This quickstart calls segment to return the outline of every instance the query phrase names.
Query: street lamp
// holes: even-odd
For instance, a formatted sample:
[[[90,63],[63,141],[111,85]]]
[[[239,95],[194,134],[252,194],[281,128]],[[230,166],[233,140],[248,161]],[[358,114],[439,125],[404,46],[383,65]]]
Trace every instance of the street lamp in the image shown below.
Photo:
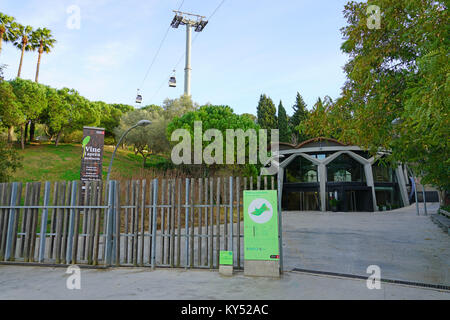
[[[107,179],[108,182],[110,179],[110,175],[114,158],[117,150],[119,147],[122,141],[129,132],[134,129],[138,127],[145,127],[151,124],[151,121],[147,120],[141,120],[133,126],[128,129],[121,137],[113,153],[108,170]]]

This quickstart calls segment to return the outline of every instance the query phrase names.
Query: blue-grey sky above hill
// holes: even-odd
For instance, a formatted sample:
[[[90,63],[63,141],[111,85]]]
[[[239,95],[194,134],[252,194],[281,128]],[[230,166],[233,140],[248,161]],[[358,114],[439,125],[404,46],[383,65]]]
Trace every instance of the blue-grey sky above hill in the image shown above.
[[[310,109],[318,98],[329,94],[333,99],[338,97],[345,80],[342,68],[347,58],[340,50],[342,39],[340,29],[346,24],[342,13],[346,0],[226,0],[212,18],[202,34],[192,33],[195,40],[192,49],[192,95],[195,102],[229,105],[238,113],[255,113],[260,94],[265,93],[273,99],[276,105],[282,100],[288,114],[292,114],[292,108],[297,90],[301,93]],[[145,104],[161,104],[165,98],[177,98],[183,93],[184,71],[184,57],[176,68],[178,87],[174,89],[168,87],[167,80],[185,50],[185,28],[171,29],[147,78],[143,84],[144,77],[167,29],[173,17],[173,10],[183,4],[180,10],[210,16],[222,0],[87,0],[0,0],[0,11],[13,16],[22,24],[50,28],[58,42],[52,53],[43,56],[40,73],[40,82],[58,88],[66,87],[73,88],[89,99],[121,103],[133,104],[137,88],[141,89]],[[9,65],[4,75],[9,79],[16,77],[21,53],[10,44],[5,44],[0,59],[0,63]],[[25,54],[22,78],[34,80],[37,57],[37,51]],[[81,21],[80,29],[71,29],[66,26],[71,15],[66,11],[72,4],[80,7]]]

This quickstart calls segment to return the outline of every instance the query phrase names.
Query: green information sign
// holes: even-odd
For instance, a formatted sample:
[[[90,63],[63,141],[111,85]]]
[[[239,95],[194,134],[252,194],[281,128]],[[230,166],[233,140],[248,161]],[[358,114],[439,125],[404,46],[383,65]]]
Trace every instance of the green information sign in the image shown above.
[[[220,265],[233,265],[233,252],[231,251],[220,251],[220,262],[219,260]]]
[[[277,200],[277,190],[264,190],[260,191],[244,191],[244,260],[279,260],[279,248],[278,225]]]

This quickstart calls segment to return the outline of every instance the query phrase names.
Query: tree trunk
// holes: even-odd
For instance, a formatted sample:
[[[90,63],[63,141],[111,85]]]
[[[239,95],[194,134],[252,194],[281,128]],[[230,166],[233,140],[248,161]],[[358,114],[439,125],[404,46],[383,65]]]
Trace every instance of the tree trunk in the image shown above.
[[[25,48],[25,45],[23,44],[21,56],[18,72],[17,77],[20,78],[22,66],[23,64],[23,60]]]
[[[58,132],[55,142],[55,146],[57,147],[59,143],[60,137],[61,139],[62,129]]]
[[[34,141],[35,131],[35,121],[31,121],[30,128],[30,134],[29,138],[30,137],[29,141],[32,142]]]
[[[13,142],[14,128],[14,126],[9,126],[8,131],[8,142],[11,143]]]
[[[39,74],[40,64],[41,60],[41,56],[43,52],[42,45],[41,43],[41,47],[39,49],[38,61],[37,66],[36,73],[35,82],[38,82]]]
[[[3,36],[4,32],[2,31],[0,31],[0,53],[1,55],[2,48]]]
[[[24,138],[25,140],[24,130],[25,132],[24,128],[25,126],[23,123],[20,128],[21,128],[21,147],[23,151],[25,149],[25,145]]]
[[[24,143],[28,142],[27,141],[28,132],[29,122],[27,122],[25,126],[24,139]]]

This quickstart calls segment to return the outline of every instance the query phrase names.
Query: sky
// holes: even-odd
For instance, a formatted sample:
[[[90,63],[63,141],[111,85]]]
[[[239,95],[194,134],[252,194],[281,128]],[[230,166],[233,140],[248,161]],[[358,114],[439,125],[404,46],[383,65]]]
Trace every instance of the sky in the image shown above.
[[[277,107],[281,99],[288,114],[292,115],[292,108],[298,91],[311,110],[318,97],[328,95],[334,99],[339,97],[345,78],[343,67],[348,57],[339,50],[343,41],[340,29],[346,25],[342,11],[347,0],[229,0],[166,0],[0,0],[0,12],[14,16],[19,23],[37,28],[44,27],[51,29],[57,43],[52,52],[42,57],[39,82],[57,88],[67,87],[75,89],[90,100],[134,105],[138,87],[143,97],[143,105],[152,104],[161,105],[166,98],[175,99],[184,93],[184,79],[185,27],[171,28],[147,77],[145,77],[174,15],[172,11],[177,9],[209,17],[222,2],[202,33],[193,32],[191,93],[194,101],[200,104],[229,105],[237,114],[248,113],[255,114],[260,95],[265,94],[271,97]],[[4,44],[0,59],[0,64],[6,64],[5,79],[16,78],[21,52],[10,44]],[[22,78],[34,80],[38,52],[25,53]],[[176,66],[177,88],[169,88],[168,81]],[[69,11],[74,7],[79,9],[79,29],[76,24],[76,11]]]

